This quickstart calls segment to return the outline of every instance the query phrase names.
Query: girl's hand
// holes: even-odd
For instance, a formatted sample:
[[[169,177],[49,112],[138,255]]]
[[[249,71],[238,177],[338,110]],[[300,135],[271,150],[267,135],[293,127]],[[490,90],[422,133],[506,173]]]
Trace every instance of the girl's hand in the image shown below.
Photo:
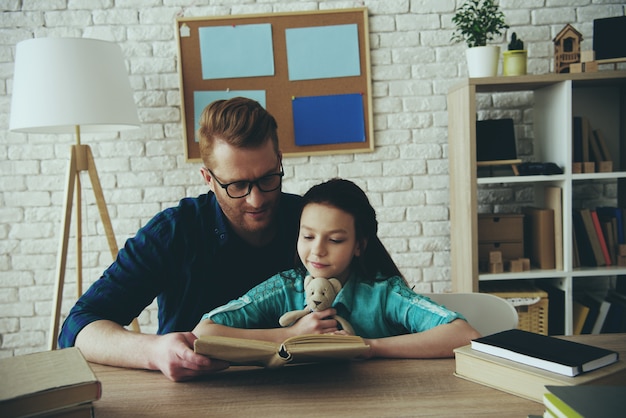
[[[293,331],[293,335],[312,334],[324,334],[333,333],[339,331],[337,321],[331,317],[336,314],[336,309],[331,308],[318,312],[312,312],[304,316],[297,321],[289,328]]]

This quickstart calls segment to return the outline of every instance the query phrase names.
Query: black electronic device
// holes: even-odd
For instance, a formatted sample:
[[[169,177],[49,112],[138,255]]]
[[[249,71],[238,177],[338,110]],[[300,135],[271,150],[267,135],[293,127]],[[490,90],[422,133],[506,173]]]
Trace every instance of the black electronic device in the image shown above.
[[[520,176],[539,175],[555,175],[564,173],[562,168],[552,162],[526,162],[517,165],[517,169]]]
[[[593,24],[593,49],[595,52],[595,60],[626,58],[626,44],[623,39],[626,39],[626,16],[617,16],[608,18],[594,19]]]
[[[476,126],[476,149],[478,162],[487,162],[508,161],[517,159],[517,154],[513,119],[505,118],[506,119],[487,120],[477,121]]]

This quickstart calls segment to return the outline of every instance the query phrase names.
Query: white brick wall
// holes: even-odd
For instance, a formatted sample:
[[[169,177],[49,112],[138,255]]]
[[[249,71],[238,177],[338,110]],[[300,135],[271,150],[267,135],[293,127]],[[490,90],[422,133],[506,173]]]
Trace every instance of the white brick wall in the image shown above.
[[[28,38],[55,36],[93,37],[119,43],[128,61],[142,128],[117,135],[83,135],[84,142],[91,144],[119,246],[158,211],[175,204],[180,198],[205,192],[198,170],[200,165],[185,163],[180,115],[174,18],[178,15],[199,16],[350,8],[364,6],[369,8],[376,148],[374,153],[290,158],[286,160],[285,191],[301,193],[315,183],[337,175],[350,178],[366,189],[379,214],[381,237],[417,291],[443,291],[450,286],[449,248],[446,91],[466,73],[463,44],[450,44],[452,14],[458,0],[377,0],[361,1],[215,0],[197,1],[175,0],[71,0],[37,1],[1,0],[0,39],[0,310],[0,357],[46,349],[57,253],[68,148],[75,139],[69,135],[27,135],[8,132],[15,43]],[[552,38],[569,22],[584,34],[583,49],[591,49],[593,18],[624,15],[624,0],[500,0],[500,4],[513,30],[524,40],[529,51],[529,73],[551,72],[553,48]],[[87,177],[84,179],[84,275],[87,285],[97,278],[111,260]],[[525,121],[532,117],[523,111],[530,98],[521,96],[484,99]],[[71,241],[63,314],[68,311],[75,297],[75,266],[74,245]],[[141,315],[142,328],[150,333],[157,327],[154,306]]]

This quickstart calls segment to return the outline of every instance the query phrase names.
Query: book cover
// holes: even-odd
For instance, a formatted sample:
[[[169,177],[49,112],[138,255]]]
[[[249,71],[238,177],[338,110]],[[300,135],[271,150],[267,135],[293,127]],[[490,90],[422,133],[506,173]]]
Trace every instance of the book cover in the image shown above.
[[[75,406],[64,408],[51,412],[47,412],[42,415],[35,415],[29,418],[44,418],[42,417],[51,418],[91,418],[95,417],[95,413],[93,403],[89,402]]]
[[[234,365],[252,365],[270,368],[281,367],[288,364],[305,363],[345,359],[353,359],[367,352],[370,348],[361,337],[329,334],[312,334],[291,337],[280,344],[274,342],[218,336],[203,336],[194,341],[194,350],[198,353],[217,359],[227,361]]]
[[[555,223],[554,210],[545,208],[526,207],[522,209],[524,216],[524,242],[526,249],[524,253],[530,257],[531,263],[542,269],[555,269]]]
[[[590,294],[590,296],[596,300],[598,304],[598,314],[591,330],[591,334],[600,334],[606,320],[611,303],[606,298],[601,295],[595,294]]]
[[[580,127],[581,131],[580,135],[582,136],[582,162],[587,162],[591,161],[590,156],[590,146],[589,129],[590,125],[589,121],[587,117],[580,117],[581,121],[581,125]]]
[[[606,244],[609,252],[609,256],[613,263],[617,265],[617,238],[616,219],[611,219],[613,220],[601,221],[602,231],[606,240]]]
[[[591,216],[596,234],[599,242],[600,246],[604,259],[605,265],[609,266],[612,264],[607,244],[604,235],[596,210],[590,210],[589,212]]]
[[[561,187],[553,186],[548,186],[544,188],[544,197],[546,208],[553,210],[554,216],[554,227],[555,267],[558,271],[563,269],[563,225],[562,202],[562,191]]]
[[[606,221],[613,221],[613,220],[617,223],[616,227],[617,237],[617,244],[622,244],[626,243],[624,236],[624,231],[623,214],[621,208],[615,207],[604,206],[602,207],[597,207],[596,211],[600,219]]]
[[[23,416],[48,413],[77,405],[94,401],[101,398],[101,384],[82,355],[78,348],[73,347],[59,350],[48,351],[0,359],[0,376],[6,378],[10,376],[10,384],[0,385],[0,416],[7,417]]]
[[[599,241],[597,237],[589,209],[573,209],[573,223],[580,261],[581,265],[594,267],[605,265],[604,256],[600,247]]]
[[[563,375],[527,365],[521,363],[485,353],[472,349],[471,344],[455,349],[455,376],[537,402],[542,403],[546,385],[572,386],[596,384],[616,384],[623,383],[626,378],[626,362],[621,360],[608,366],[573,377]]]
[[[600,163],[605,161],[604,156],[600,148],[597,138],[592,131],[587,135],[589,136],[590,152],[591,160],[595,162],[598,167]]]
[[[615,351],[539,334],[517,329],[509,330],[472,340],[471,347],[476,350],[525,364],[568,376],[574,376],[606,366],[619,360],[619,354]]]
[[[602,331],[604,333],[621,333],[626,332],[626,296],[614,291],[610,291],[606,298],[610,303],[609,311],[608,311]]]
[[[575,229],[574,229],[571,234],[572,238],[572,264],[573,268],[577,268],[581,266],[579,254],[579,250],[577,242],[577,235]]]
[[[595,139],[598,145],[604,161],[612,161],[611,153],[610,152],[603,134],[599,129],[595,129],[597,130],[593,130],[594,139]]]
[[[572,122],[572,162],[584,162],[583,151],[583,143],[582,118],[574,115]]]
[[[594,298],[586,291],[576,292],[574,296],[577,303],[581,304],[587,308],[587,314],[580,334],[591,334],[593,327],[598,316],[599,310],[599,302]]]
[[[554,409],[561,411],[566,417],[580,417],[611,418],[621,416],[626,409],[626,386],[607,385],[599,386],[564,386],[546,385],[548,391],[545,395],[548,397],[548,401],[554,405]]]
[[[546,392],[548,393],[544,393],[543,402],[547,412],[552,416],[559,418],[583,418],[583,416],[579,414],[560,399],[552,393]]]
[[[589,313],[589,307],[575,300],[573,302],[573,334],[578,335],[582,334],[584,324],[585,324],[587,317]]]

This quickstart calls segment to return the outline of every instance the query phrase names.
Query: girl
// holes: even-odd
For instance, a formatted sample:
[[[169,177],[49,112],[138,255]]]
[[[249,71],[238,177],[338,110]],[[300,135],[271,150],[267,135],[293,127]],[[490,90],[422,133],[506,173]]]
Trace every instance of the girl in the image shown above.
[[[219,335],[281,342],[291,336],[312,333],[347,333],[339,328],[337,322],[332,316],[339,315],[347,320],[371,348],[366,357],[421,358],[452,357],[454,348],[467,344],[479,335],[460,314],[451,311],[412,291],[378,237],[376,214],[364,192],[349,180],[333,179],[313,187],[305,194],[297,243],[298,260],[296,268],[277,274],[249,291],[246,295],[206,314],[192,332],[196,335]],[[313,312],[303,317],[287,328],[278,327],[279,317],[286,312],[304,308],[303,282],[306,275],[339,279],[343,286],[334,303],[334,307],[320,312]]]

